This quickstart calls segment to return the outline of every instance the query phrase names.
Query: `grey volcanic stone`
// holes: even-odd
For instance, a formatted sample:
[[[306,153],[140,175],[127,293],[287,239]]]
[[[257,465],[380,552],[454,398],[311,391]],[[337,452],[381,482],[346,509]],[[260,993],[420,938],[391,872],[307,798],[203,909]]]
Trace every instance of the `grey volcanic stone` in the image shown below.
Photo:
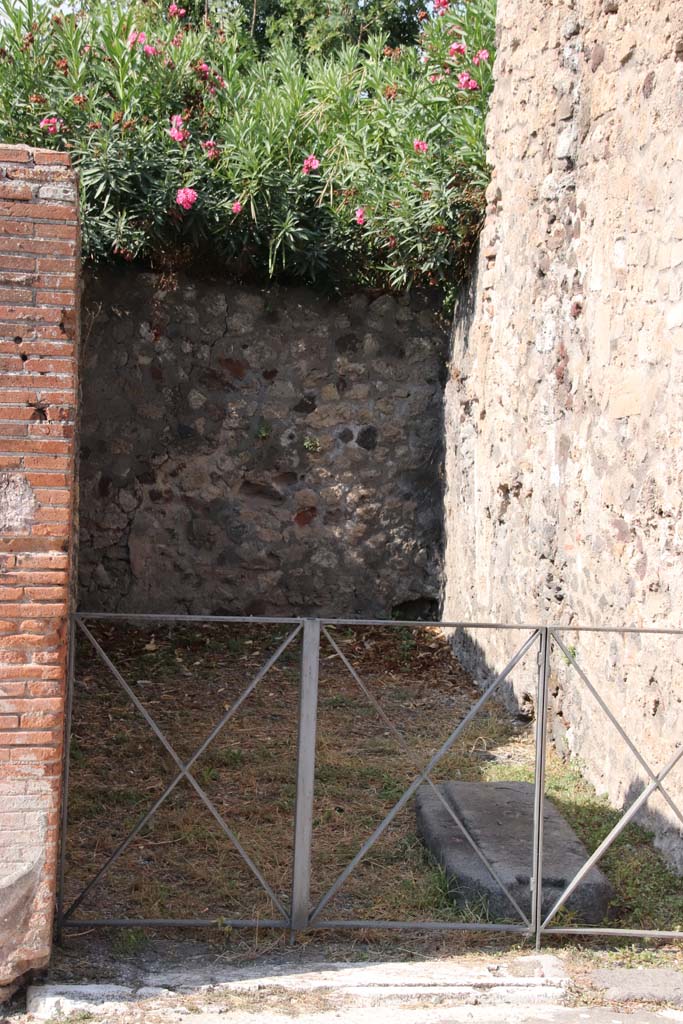
[[[521,908],[529,915],[531,906],[530,883],[532,861],[534,786],[528,783],[518,782],[483,783],[449,782],[437,787]],[[457,906],[470,905],[485,898],[491,919],[518,919],[519,915],[499,885],[475,853],[450,815],[431,788],[424,784],[416,795],[417,828],[422,840],[444,870],[453,888],[453,896]],[[569,825],[552,803],[546,798],[544,807],[543,910],[546,914],[589,856]],[[614,890],[600,869],[592,868],[566,903],[580,923],[598,924],[604,920]]]

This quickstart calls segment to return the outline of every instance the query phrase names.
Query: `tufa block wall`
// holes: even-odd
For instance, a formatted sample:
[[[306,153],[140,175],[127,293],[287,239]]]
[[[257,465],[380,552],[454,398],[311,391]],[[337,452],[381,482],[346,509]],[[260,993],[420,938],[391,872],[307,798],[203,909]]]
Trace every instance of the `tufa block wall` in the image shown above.
[[[605,625],[682,626],[683,327],[683,4],[648,0],[499,0],[499,46],[488,136],[493,175],[475,282],[459,307],[447,400],[446,597],[444,617]],[[590,676],[655,770],[665,764],[683,736],[683,645],[676,641],[576,634],[566,637]],[[647,775],[560,656],[554,656],[553,731],[564,748],[580,758],[592,782],[619,806],[642,790]],[[683,870],[681,824],[659,798],[647,817],[670,861]],[[489,667],[503,667],[511,644],[489,635],[469,651]],[[517,678],[518,700],[533,692],[533,667]],[[683,798],[683,770],[671,777],[671,793]]]
[[[55,888],[63,735],[63,718],[75,485],[75,438],[79,302],[78,271],[80,258],[76,184],[67,154],[0,145],[0,521],[0,990],[26,971],[46,965],[50,949]]]

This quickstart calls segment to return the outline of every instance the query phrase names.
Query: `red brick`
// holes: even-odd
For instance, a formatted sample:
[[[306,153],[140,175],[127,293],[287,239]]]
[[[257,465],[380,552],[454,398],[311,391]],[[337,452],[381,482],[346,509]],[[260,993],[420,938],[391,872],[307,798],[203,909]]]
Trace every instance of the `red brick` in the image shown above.
[[[15,729],[19,727],[19,718],[17,715],[3,714],[2,705],[0,702],[0,732],[9,729]]]
[[[40,290],[36,291],[35,298],[36,304],[58,305],[63,308],[73,302],[73,295],[72,291],[55,290]],[[20,300],[11,300],[15,302]]]
[[[13,303],[24,304],[32,302],[34,298],[33,289],[0,284],[0,302],[7,303]],[[41,302],[38,298],[36,301]]]
[[[34,237],[51,239],[55,238],[76,241],[80,238],[80,230],[77,224],[67,224],[60,222],[51,221],[39,223],[34,221]]]
[[[57,456],[47,457],[30,455],[26,455],[23,461],[25,469],[36,469],[65,470],[70,467],[71,460],[66,458]]]
[[[3,734],[0,738],[0,746],[9,746],[7,745],[20,746],[47,745],[56,742],[56,737],[54,731],[22,731]]]
[[[17,567],[22,568],[56,569],[67,569],[69,564],[68,557],[63,554],[51,552],[47,554],[38,554],[34,553],[19,554],[16,559],[16,563]]]
[[[61,616],[65,615],[67,610],[66,605],[64,602],[56,604],[41,604],[40,606],[29,604],[4,604],[1,609],[1,615],[9,617],[20,617],[24,619],[30,619],[40,617],[46,617]],[[27,678],[32,678],[36,676],[27,676]],[[10,678],[6,674],[4,678]],[[0,676],[2,670],[0,666]]]
[[[61,757],[61,749],[57,746],[44,746],[32,746],[28,749],[24,747],[15,747],[4,752],[9,753],[9,759],[13,762],[21,762],[31,764],[35,762],[42,763],[58,762]],[[2,756],[3,750],[0,748],[0,759]]]
[[[26,683],[22,682],[11,682],[5,681],[0,683],[0,707],[4,706],[4,699],[7,698],[23,697],[26,691]]]
[[[35,452],[44,454],[53,452],[58,454],[71,453],[72,445],[67,441],[38,438],[34,438],[31,442],[31,447]],[[26,441],[15,440],[0,440],[0,453],[5,452],[26,451]]]
[[[4,236],[8,239],[21,238],[30,238],[34,236],[34,228],[33,221],[26,221],[0,218],[0,236]]]
[[[68,574],[64,571],[42,571],[36,570],[14,571],[10,571],[3,573],[0,577],[7,585],[59,585],[66,584],[68,580]]]
[[[30,162],[33,154],[29,147],[22,145],[0,145],[0,162],[9,162],[26,163]]]
[[[73,373],[75,368],[73,360],[69,358],[53,358],[37,355],[26,360],[23,365],[25,373],[45,373],[64,374]]]
[[[34,514],[34,521],[37,523],[49,523],[58,524],[70,522],[71,513],[70,508],[55,507],[51,506],[49,507],[43,506],[38,508]]]
[[[49,273],[51,272],[62,273],[72,265],[75,271],[77,267],[77,261],[70,257],[61,259],[47,258],[39,258],[37,261],[37,270],[41,273]]]
[[[38,711],[26,713],[21,715],[21,729],[45,729],[54,730],[60,728],[63,721],[63,714],[60,706],[59,713]],[[57,702],[61,707],[62,701]]]
[[[40,255],[49,255],[52,259],[48,262],[55,263],[54,257],[60,255],[73,257],[76,253],[76,243],[63,240],[54,240],[27,238],[17,239],[0,237],[0,252],[8,252],[16,255],[24,253],[32,253]],[[39,269],[41,269],[39,260]]]
[[[33,199],[33,190],[30,185],[17,182],[0,181],[0,200],[27,201]]]
[[[7,255],[3,257],[1,265],[3,271],[36,271],[36,258],[28,256],[11,256]]]
[[[68,487],[71,481],[67,475],[62,473],[49,473],[45,472],[41,473],[27,473],[26,477],[31,485],[35,488],[44,487],[53,488]],[[67,496],[71,493],[67,491]]]
[[[34,282],[36,287],[43,288],[68,289],[68,300],[69,304],[73,304],[74,295],[73,292],[77,285],[77,279],[75,274],[57,274],[40,273],[36,276]]]
[[[67,520],[63,523],[53,522],[39,522],[34,525],[32,531],[32,539],[37,538],[49,538],[55,545],[58,540],[63,541],[66,547],[71,534],[71,520]]]
[[[34,202],[34,203],[22,204],[21,216],[34,221],[44,221],[77,222],[77,212],[75,206],[58,204]],[[0,202],[0,216],[16,216],[16,208],[11,204]]]
[[[66,596],[65,587],[29,587],[25,588],[25,595],[26,599],[38,601],[64,601]]]
[[[63,165],[70,166],[71,162],[69,155],[67,153],[52,151],[41,151],[39,150],[34,152],[34,161],[36,165]],[[0,152],[0,160],[3,159]]]

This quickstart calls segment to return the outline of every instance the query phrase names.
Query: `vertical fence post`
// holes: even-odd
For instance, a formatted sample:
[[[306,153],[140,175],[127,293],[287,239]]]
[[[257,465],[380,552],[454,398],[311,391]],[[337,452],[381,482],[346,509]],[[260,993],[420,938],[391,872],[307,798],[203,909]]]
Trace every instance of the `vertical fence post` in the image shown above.
[[[291,907],[291,938],[307,927],[310,911],[310,889],[313,803],[314,791],[317,708],[321,627],[319,619],[305,619],[303,628],[298,735],[297,772],[292,898]]]
[[[73,696],[75,671],[76,623],[73,613],[69,619],[68,634],[67,667],[65,714],[63,741],[63,766],[60,817],[56,912],[56,941],[61,944],[63,929],[64,887],[68,809],[70,753]]]
[[[544,803],[549,672],[549,649],[550,641],[548,627],[542,627],[539,632],[538,674],[536,712],[534,799],[533,852],[531,887],[531,927],[534,937],[536,950],[540,949],[541,941],[543,878],[543,819]]]

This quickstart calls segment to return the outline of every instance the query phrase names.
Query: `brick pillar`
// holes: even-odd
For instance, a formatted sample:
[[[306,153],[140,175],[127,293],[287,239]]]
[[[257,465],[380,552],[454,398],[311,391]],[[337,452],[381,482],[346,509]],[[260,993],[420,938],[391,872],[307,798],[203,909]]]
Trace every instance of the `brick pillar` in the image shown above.
[[[47,964],[51,943],[57,855],[65,693],[67,623],[73,551],[79,300],[79,236],[76,181],[67,154],[0,144],[0,560],[0,990],[27,971]]]

